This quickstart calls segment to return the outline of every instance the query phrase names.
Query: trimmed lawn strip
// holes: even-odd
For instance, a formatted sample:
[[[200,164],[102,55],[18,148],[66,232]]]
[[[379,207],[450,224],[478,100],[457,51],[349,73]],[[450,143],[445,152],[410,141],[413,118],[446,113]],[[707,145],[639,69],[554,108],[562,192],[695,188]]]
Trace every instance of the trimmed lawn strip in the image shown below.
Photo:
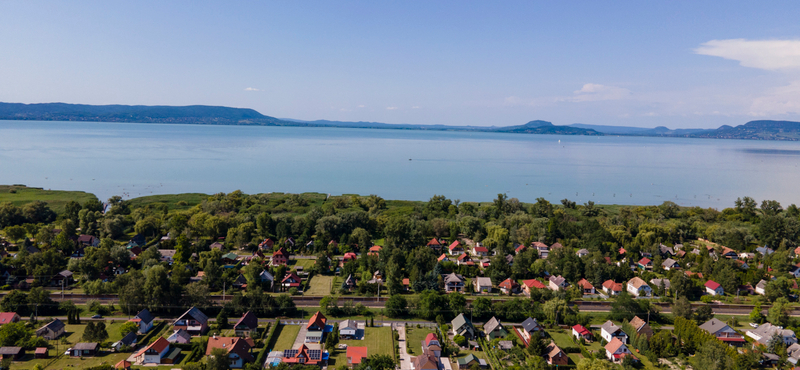
[[[300,330],[300,325],[282,325],[275,329],[279,331],[275,335],[278,337],[272,350],[276,350],[281,351],[288,349],[292,349],[296,338]]]
[[[429,333],[433,333],[436,331],[434,329],[426,327],[417,328],[415,325],[410,325],[406,327],[406,343],[409,354],[413,356],[419,356],[422,352],[421,343]]]
[[[393,332],[391,327],[369,327],[365,329],[365,338],[362,340],[341,340],[339,344],[346,344],[349,346],[364,346],[368,348],[368,356],[376,354],[387,355],[393,358],[394,354],[394,349],[392,343],[392,338]],[[346,349],[336,349],[330,356],[329,363],[329,367],[333,366],[336,367],[347,364]]]
[[[306,296],[323,296],[330,295],[331,286],[334,276],[316,275],[311,279],[310,288],[303,294]]]

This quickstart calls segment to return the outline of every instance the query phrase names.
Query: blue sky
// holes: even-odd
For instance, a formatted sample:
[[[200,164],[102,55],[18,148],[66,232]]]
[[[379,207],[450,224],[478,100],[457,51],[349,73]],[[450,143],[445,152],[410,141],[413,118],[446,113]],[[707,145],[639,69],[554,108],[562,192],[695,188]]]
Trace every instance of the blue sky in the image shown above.
[[[346,1],[312,2],[91,1],[73,2],[18,1],[0,3],[0,101],[29,103],[54,102],[97,104],[189,105],[202,104],[253,108],[269,116],[311,120],[320,119],[398,123],[501,126],[542,119],[558,124],[578,123],[679,128],[736,125],[755,119],[800,119],[800,2],[662,2],[622,1],[422,2]]]

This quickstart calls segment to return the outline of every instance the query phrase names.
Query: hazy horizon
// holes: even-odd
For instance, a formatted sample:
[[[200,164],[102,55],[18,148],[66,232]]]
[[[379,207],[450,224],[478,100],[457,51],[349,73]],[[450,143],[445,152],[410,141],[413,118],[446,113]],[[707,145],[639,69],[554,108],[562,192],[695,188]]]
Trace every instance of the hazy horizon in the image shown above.
[[[800,26],[796,19],[800,4],[792,2],[749,3],[643,3],[631,1],[596,3],[507,2],[500,4],[476,2],[400,3],[342,2],[268,3],[249,1],[233,3],[195,2],[79,2],[32,1],[0,3],[0,46],[4,51],[0,61],[0,101],[24,103],[122,104],[127,105],[210,105],[251,108],[265,115],[309,121],[320,120],[463,126],[511,126],[542,119],[558,125],[582,124],[644,127],[713,128],[761,119],[800,121]]]

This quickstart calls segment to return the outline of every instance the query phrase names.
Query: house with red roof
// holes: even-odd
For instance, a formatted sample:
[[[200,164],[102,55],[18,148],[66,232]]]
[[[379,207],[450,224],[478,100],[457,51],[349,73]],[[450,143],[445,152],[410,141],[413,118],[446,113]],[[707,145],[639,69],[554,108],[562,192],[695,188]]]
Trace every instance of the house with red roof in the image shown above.
[[[433,333],[428,333],[422,343],[422,351],[424,352],[428,351],[434,354],[438,359],[441,355],[441,344],[437,336]]]
[[[290,254],[283,246],[273,253],[270,263],[273,266],[286,265],[290,258]]]
[[[461,245],[458,240],[456,240],[450,244],[448,248],[450,256],[451,255],[458,255],[464,253],[464,249]]]
[[[380,251],[382,250],[382,246],[378,245],[373,245],[373,246],[369,248],[368,256],[375,256],[379,255]]]
[[[444,262],[449,261],[449,259],[446,254],[443,253],[442,255],[437,258],[438,262]]]
[[[520,289],[520,284],[519,284],[515,281],[509,278],[498,284],[498,288],[505,294],[512,294],[519,293]]]
[[[590,342],[594,339],[592,334],[588,329],[581,325],[576,325],[572,327],[572,335],[578,340],[583,339],[588,342]]]
[[[597,292],[593,285],[585,279],[581,279],[577,284],[582,290],[583,294],[596,294]]]
[[[159,337],[158,339],[146,347],[142,349],[133,356],[134,360],[137,365],[156,364],[167,363],[162,360],[171,353],[170,349],[171,349],[170,343],[163,337]]]
[[[344,254],[343,259],[342,258],[343,263],[346,263],[350,261],[354,261],[357,260],[357,256],[356,254],[352,252],[349,252]]]
[[[652,260],[646,257],[640,259],[637,264],[639,268],[643,269],[644,270],[651,271],[653,266]]]
[[[635,357],[628,348],[621,340],[617,338],[613,338],[605,347],[606,353],[607,358],[611,361],[615,363],[621,363],[625,357],[630,357],[635,361],[633,362],[638,362],[638,358]]]
[[[293,273],[289,273],[282,279],[281,284],[284,290],[291,288],[299,288],[301,284],[302,280],[301,279],[296,273],[292,272]]]
[[[528,248],[523,244],[521,244],[515,248],[515,254],[519,254],[523,252],[523,251]]]
[[[705,284],[705,289],[707,294],[714,296],[719,296],[724,295],[724,290],[722,286],[718,283],[711,280],[708,280]]]
[[[530,296],[531,294],[532,289],[545,289],[546,287],[541,281],[534,279],[531,279],[527,280],[523,280],[521,286],[522,290],[526,295]]]
[[[474,265],[474,263],[469,255],[465,253],[458,255],[457,262],[458,265]]]
[[[364,347],[348,346],[346,351],[347,363],[348,367],[352,368],[357,366],[361,364],[362,360],[363,359],[368,357],[368,347]]]
[[[322,350],[310,350],[304,343],[299,349],[290,349],[284,350],[283,362],[289,364],[314,365],[320,365],[322,362]]]
[[[487,248],[483,246],[479,245],[473,248],[472,254],[475,256],[485,257],[489,255],[489,252]]]
[[[602,290],[607,294],[610,296],[615,296],[621,294],[623,289],[623,284],[621,283],[617,283],[612,280],[606,280],[602,285]]]
[[[434,238],[433,238],[425,245],[428,247],[429,247],[438,251],[441,247],[442,246],[438,239]]]
[[[321,343],[324,338],[324,333],[327,321],[327,319],[321,312],[317,311],[309,320],[307,327],[307,331],[305,341],[307,343]]]
[[[253,362],[255,359],[251,352],[253,345],[253,340],[249,338],[229,337],[223,337],[213,336],[208,339],[206,352],[206,356],[211,356],[213,351],[216,349],[222,349],[226,351],[230,368],[243,368],[246,363]]]
[[[20,317],[16,312],[3,312],[1,313],[0,314],[0,325],[19,322],[21,318]]]

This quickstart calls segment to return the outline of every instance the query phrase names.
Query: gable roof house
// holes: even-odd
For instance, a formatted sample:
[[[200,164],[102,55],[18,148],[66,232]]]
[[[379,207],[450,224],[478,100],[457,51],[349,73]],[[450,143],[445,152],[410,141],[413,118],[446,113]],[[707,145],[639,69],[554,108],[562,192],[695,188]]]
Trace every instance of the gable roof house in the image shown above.
[[[741,346],[746,342],[743,335],[739,333],[728,325],[720,320],[713,318],[712,319],[699,326],[699,328],[714,336],[721,341],[734,346]]]
[[[549,288],[552,290],[556,291],[567,288],[570,284],[566,282],[566,279],[559,275],[560,276],[551,276],[549,279]]]
[[[636,362],[638,362],[638,358],[635,357],[624,343],[617,338],[615,338],[605,346],[606,354],[607,358],[611,361],[615,363],[621,363],[625,357],[630,357]]]
[[[545,259],[548,257],[550,249],[547,245],[541,242],[533,242],[532,245],[536,250],[538,254],[540,259]]]
[[[127,346],[132,347],[137,343],[138,339],[137,333],[134,331],[130,332],[120,340],[112,344],[112,346],[116,351],[120,351],[123,346]]]
[[[77,241],[80,245],[85,246],[90,246],[95,247],[99,246],[100,242],[100,239],[92,235],[85,235],[83,234],[78,237]]]
[[[268,285],[270,290],[272,290],[274,286],[274,277],[269,271],[265,270],[264,270],[259,274],[259,278],[262,284]]]
[[[647,271],[651,271],[653,266],[652,262],[649,258],[645,257],[641,259],[640,259],[637,264],[639,268]]]
[[[437,357],[432,352],[428,351],[424,351],[421,355],[416,357],[412,359],[413,370],[439,370],[439,362]]]
[[[322,351],[318,349],[312,350],[308,348],[304,343],[297,349],[290,349],[284,350],[282,361],[288,364],[314,365],[318,365],[322,363]]]
[[[163,361],[167,356],[171,354],[171,345],[167,340],[160,336],[158,339],[146,347],[142,349],[133,356],[136,365],[168,363],[170,361]]]
[[[234,326],[235,335],[238,337],[250,337],[251,333],[256,333],[258,329],[258,319],[256,315],[250,311],[247,311],[236,323]]]
[[[458,255],[464,253],[464,249],[457,240],[456,240],[449,245],[448,250],[450,255]]]
[[[715,282],[711,280],[708,280],[705,284],[705,289],[707,294],[714,296],[719,296],[724,295],[724,290],[722,286],[718,283]]]
[[[427,352],[431,352],[438,359],[441,355],[441,344],[438,339],[435,333],[429,333],[422,342],[422,349],[423,353],[427,351]]]
[[[520,286],[516,281],[509,278],[499,284],[498,286],[503,293],[506,294],[512,294],[519,293],[520,291]]]
[[[483,359],[479,358],[473,354],[468,354],[467,356],[463,357],[457,359],[458,369],[462,370],[471,368],[473,365],[477,365],[481,368],[487,368],[488,366],[487,362]]]
[[[355,339],[357,335],[358,330],[358,326],[356,321],[351,319],[347,319],[339,323],[339,337],[342,339]]]
[[[200,335],[204,333],[208,330],[208,317],[196,307],[192,307],[173,322],[173,330],[182,329],[194,335]]]
[[[208,339],[206,351],[206,356],[211,356],[214,349],[220,348],[226,351],[230,368],[243,368],[245,364],[251,362],[255,359],[251,353],[252,346],[247,339],[236,337],[223,337],[213,336]]]
[[[637,335],[642,335],[646,336],[648,340],[652,337],[654,333],[652,329],[647,322],[637,316],[630,320],[630,324],[635,330]]]
[[[525,321],[522,322],[521,326],[523,339],[528,343],[533,335],[545,336],[545,333],[544,329],[535,318],[528,317]]]
[[[477,256],[484,257],[489,255],[489,252],[487,248],[479,245],[474,247],[472,251],[473,255]]]
[[[667,279],[655,278],[650,280],[650,282],[654,288],[663,288],[665,292],[671,289],[671,281]]]
[[[463,276],[457,274],[454,272],[447,275],[444,278],[445,291],[449,293],[452,292],[462,292],[465,284]]]
[[[68,350],[70,356],[75,357],[93,357],[97,355],[99,351],[100,347],[99,343],[91,342],[81,342],[75,344],[72,348]]]
[[[652,291],[649,285],[645,281],[638,277],[635,277],[628,281],[627,286],[627,291],[634,296],[638,297],[643,296],[652,296]]]
[[[759,343],[766,346],[774,335],[779,335],[787,346],[798,342],[795,334],[792,330],[784,329],[778,326],[775,326],[769,323],[765,323],[754,329],[749,330],[745,332],[746,335]]]
[[[526,280],[522,281],[522,289],[524,293],[528,296],[532,295],[531,294],[532,289],[543,289],[547,288],[543,283],[538,280],[534,279],[528,279],[530,280]]]
[[[144,334],[148,332],[153,327],[154,321],[154,316],[147,309],[143,309],[135,316],[129,322],[135,322],[139,327],[138,331],[140,334]]]
[[[765,295],[765,291],[767,284],[767,283],[764,279],[760,280],[758,284],[756,285],[755,290],[756,293],[761,295]]]
[[[504,337],[508,335],[508,331],[504,328],[500,321],[496,317],[492,317],[487,323],[485,323],[483,328],[486,336],[491,339],[494,339],[498,337]]]
[[[287,290],[290,288],[299,288],[301,284],[302,280],[297,274],[292,272],[287,274],[281,281],[281,286],[283,290]]]
[[[191,335],[183,329],[178,329],[173,331],[173,332],[167,339],[168,342],[173,343],[185,344],[191,342]]]
[[[471,339],[475,338],[475,330],[470,320],[462,313],[455,318],[451,321],[452,330],[454,335],[461,335],[466,338]]]
[[[615,296],[621,294],[623,287],[622,289],[623,284],[621,283],[617,283],[612,280],[606,280],[602,285],[602,289],[605,293],[610,295],[611,296]]]
[[[474,265],[474,263],[469,255],[465,253],[458,255],[457,259],[456,261],[458,266],[465,265]]]
[[[286,265],[290,257],[289,253],[284,247],[280,247],[277,251],[273,252],[272,259],[271,257],[270,264],[273,266]]]
[[[572,336],[573,336],[577,339],[583,339],[588,342],[592,341],[593,339],[593,335],[588,329],[581,325],[576,325],[571,328],[572,330]]]
[[[476,277],[474,280],[474,288],[475,292],[482,293],[491,293],[493,285],[490,277]]]
[[[675,253],[674,249],[663,244],[659,244],[659,250],[660,254],[664,257],[671,257],[675,255]]]
[[[584,248],[577,251],[576,254],[578,257],[582,257],[590,255],[588,250]]]
[[[627,343],[628,336],[620,327],[615,325],[612,321],[608,320],[600,327],[601,331],[601,336],[606,342],[610,342],[616,338],[620,340],[624,343]]]
[[[350,290],[354,289],[357,285],[356,278],[352,275],[354,274],[349,274],[343,283],[342,287],[349,291]]]
[[[305,341],[307,343],[321,343],[324,338],[324,333],[327,321],[327,318],[320,312],[318,311],[310,318],[306,327],[307,331]]]
[[[551,365],[567,365],[569,361],[567,354],[556,345],[555,342],[551,342],[546,348],[544,357],[547,363]]]
[[[25,350],[21,347],[0,347],[0,357],[4,360],[10,360],[17,361],[21,360],[25,355]]]
[[[665,270],[669,271],[673,269],[678,269],[681,267],[680,266],[677,261],[676,261],[671,258],[668,258],[662,262],[662,266]]]
[[[438,239],[434,238],[432,238],[426,245],[426,246],[431,248],[437,250],[441,249],[442,244],[440,243]]]
[[[59,337],[64,334],[65,330],[65,325],[59,319],[55,319],[36,330],[36,335],[45,339],[49,340],[53,340]]]
[[[4,312],[0,313],[0,325],[19,322],[21,318],[16,312]]]
[[[587,280],[585,279],[580,279],[582,280],[578,281],[577,286],[582,289],[583,294],[587,295],[596,294],[597,292],[593,285]]]
[[[368,347],[348,346],[346,351],[347,363],[348,367],[352,368],[360,365],[363,359],[368,357]]]

